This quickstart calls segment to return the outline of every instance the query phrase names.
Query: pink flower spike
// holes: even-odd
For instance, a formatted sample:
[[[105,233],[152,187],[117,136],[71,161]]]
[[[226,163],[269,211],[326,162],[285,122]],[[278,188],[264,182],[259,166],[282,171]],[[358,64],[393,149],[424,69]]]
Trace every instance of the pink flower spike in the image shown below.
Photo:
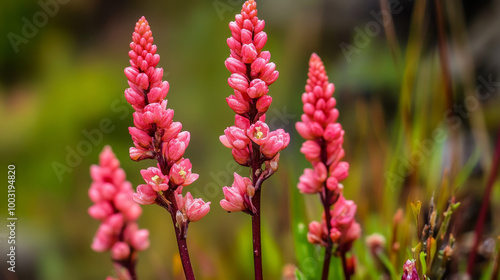
[[[260,216],[260,198],[262,183],[277,171],[279,164],[279,152],[288,146],[290,139],[290,135],[281,129],[271,132],[265,121],[265,114],[273,101],[269,94],[269,86],[278,78],[279,74],[274,63],[270,62],[270,52],[262,50],[267,41],[267,34],[263,31],[265,23],[257,18],[257,5],[255,0],[248,0],[243,5],[241,11],[229,25],[232,37],[227,40],[230,51],[230,55],[225,64],[231,75],[228,79],[229,86],[234,90],[234,94],[226,99],[229,106],[237,115],[235,119],[235,125],[226,129],[220,139],[221,143],[226,147],[231,149],[234,160],[239,164],[250,168],[251,179],[236,175],[232,187],[223,186],[224,199],[219,202],[222,208],[230,212],[243,211],[248,214]],[[255,257],[255,279],[262,279],[260,241],[253,244]],[[260,227],[260,221],[252,219],[253,223],[252,229],[254,237],[261,234],[255,230]],[[259,221],[257,227],[255,221]]]
[[[319,57],[313,53],[310,59],[308,77],[305,91],[302,95],[303,109],[304,113],[301,117],[301,121],[296,123],[296,129],[305,140],[300,150],[315,169],[306,168],[303,175],[299,179],[298,189],[303,193],[319,193],[324,209],[323,218],[325,235],[334,243],[337,253],[345,253],[352,247],[352,243],[360,237],[361,228],[354,218],[357,207],[353,201],[345,199],[342,194],[343,186],[340,182],[348,177],[349,164],[341,161],[345,154],[343,149],[344,133],[341,124],[336,122],[339,114],[336,108],[336,102],[333,97],[334,85],[328,81],[324,65]],[[354,273],[354,263],[350,264],[351,260],[347,260],[350,274]],[[272,72],[270,68],[262,70],[262,76]],[[325,213],[330,213],[330,220],[326,221]],[[317,242],[313,235],[309,242]]]
[[[149,245],[147,230],[139,230],[134,221],[141,213],[141,209],[134,201],[141,204],[158,204],[167,210],[174,218],[173,222],[176,227],[176,237],[180,247],[185,240],[188,227],[188,218],[192,221],[197,221],[207,214],[211,202],[205,203],[202,199],[194,198],[188,193],[187,197],[182,197],[182,188],[196,181],[198,174],[191,173],[192,163],[183,157],[191,139],[188,131],[182,132],[182,123],[173,121],[174,111],[167,108],[167,100],[165,100],[169,90],[169,83],[162,80],[164,72],[162,68],[157,68],[160,57],[154,44],[151,29],[143,16],[136,24],[129,50],[130,66],[125,71],[129,86],[125,93],[127,99],[134,109],[133,117],[134,127],[129,130],[135,145],[130,150],[130,156],[133,160],[154,159],[158,162],[157,167],[151,167],[141,171],[142,176],[146,183],[138,186],[135,193],[127,192],[115,196],[115,208],[124,216],[126,224],[118,241],[122,241],[128,244],[131,254],[135,250],[145,250]],[[244,104],[250,100],[246,94],[246,88],[249,81],[239,80],[236,75],[233,80],[236,88],[244,89],[243,93],[235,91],[234,100]],[[228,59],[226,66],[232,71],[240,71],[245,75],[247,67],[238,60]],[[117,260],[125,257],[125,248],[119,243],[112,251]],[[115,265],[129,269],[129,262],[135,264],[135,253]],[[189,265],[184,267],[187,279],[195,279]],[[93,190],[88,192],[97,201],[102,199],[101,194]],[[182,260],[188,257],[187,250],[184,244],[184,249],[179,251]],[[229,44],[236,46],[241,43],[228,41]],[[117,278],[131,278],[130,274]],[[234,50],[235,57],[242,52]],[[96,174],[102,177],[106,174]]]
[[[94,181],[91,186],[89,191],[89,195],[95,204],[89,208],[89,213],[93,218],[101,220],[102,222],[94,238],[92,245],[92,249],[99,252],[105,251],[111,249],[112,257],[116,260],[126,259],[130,254],[129,246],[123,238],[123,233],[125,226],[135,222],[143,210],[132,199],[132,186],[129,182],[125,180],[125,172],[120,167],[120,163],[109,146],[106,146],[101,153],[99,159],[100,165],[93,165],[91,168],[91,176]]]

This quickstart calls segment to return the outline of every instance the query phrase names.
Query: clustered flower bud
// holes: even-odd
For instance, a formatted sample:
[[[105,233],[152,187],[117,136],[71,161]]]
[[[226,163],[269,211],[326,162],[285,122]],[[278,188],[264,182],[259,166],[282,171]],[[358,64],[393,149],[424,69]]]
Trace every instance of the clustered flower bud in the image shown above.
[[[360,237],[361,231],[360,225],[355,221],[354,217],[357,206],[352,200],[346,200],[341,193],[338,199],[330,211],[331,220],[330,221],[330,230],[328,231],[327,223],[325,214],[323,214],[322,221],[321,223],[314,221],[309,224],[309,231],[307,235],[308,241],[313,244],[317,244],[326,247],[329,240],[338,245],[337,250],[339,252],[346,252],[350,250],[354,241]]]
[[[141,171],[145,183],[138,186],[133,198],[136,202],[144,205],[158,203],[165,198],[177,201],[176,197],[180,196],[189,203],[182,204],[186,208],[173,206],[169,211],[185,213],[193,218],[188,221],[197,221],[207,214],[210,208],[210,202],[206,203],[198,198],[193,200],[192,196],[188,193],[185,198],[181,196],[182,187],[190,185],[198,178],[198,174],[192,173],[192,165],[189,159],[182,158],[190,141],[190,132],[182,131],[182,123],[173,121],[174,113],[173,109],[167,109],[167,102],[166,98],[169,88],[169,83],[163,80],[163,69],[157,67],[160,57],[156,52],[157,48],[154,44],[151,29],[146,19],[142,17],[136,24],[130,45],[129,57],[131,66],[125,68],[125,74],[128,80],[129,87],[125,91],[125,97],[135,111],[133,115],[134,127],[128,128],[135,146],[130,148],[130,156],[132,160],[139,161],[146,159],[156,159],[158,163],[157,167],[151,167]],[[171,196],[164,195],[170,191]]]
[[[235,161],[241,165],[250,167],[265,164],[266,168],[260,175],[265,179],[277,170],[279,156],[279,152],[288,146],[290,139],[289,134],[282,129],[271,131],[265,121],[266,113],[273,99],[268,94],[270,85],[275,82],[279,75],[274,63],[270,61],[271,53],[262,50],[267,40],[267,35],[263,30],[266,22],[258,19],[255,0],[249,0],[244,3],[240,14],[235,15],[235,21],[230,22],[229,26],[232,36],[226,40],[230,50],[230,57],[226,59],[225,66],[231,72],[228,83],[235,93],[226,99],[229,106],[236,114],[234,126],[228,127],[220,138],[223,145],[231,149]],[[249,178],[243,178],[235,173],[235,181],[232,187],[224,187],[225,198],[220,203],[223,208],[228,211],[246,211],[252,213],[253,209],[251,202],[255,186]]]
[[[142,212],[141,207],[133,201],[132,196],[133,191],[131,183],[126,180],[124,170],[120,168],[120,163],[108,145],[100,154],[99,165],[91,165],[90,172],[93,181],[89,190],[89,197],[94,204],[87,210],[91,217],[101,222],[91,246],[94,251],[100,252],[111,250],[112,259],[116,262],[120,262],[125,261],[132,262],[134,257],[133,254],[136,251],[141,251],[149,248],[149,232],[145,229],[139,229],[136,222]]]
[[[310,223],[308,237],[309,242],[327,247],[331,243],[335,244],[338,252],[346,252],[351,248],[354,241],[359,238],[361,229],[359,225],[354,219],[356,205],[353,201],[345,199],[342,194],[343,186],[340,182],[347,178],[348,174],[349,164],[342,160],[345,154],[342,146],[344,133],[341,124],[336,122],[340,113],[335,107],[336,101],[333,96],[334,85],[329,83],[324,66],[319,56],[313,53],[309,62],[308,80],[302,98],[304,113],[301,117],[301,121],[296,123],[296,128],[300,135],[306,140],[301,147],[301,151],[314,168],[306,168],[299,179],[298,188],[303,194],[312,194],[319,193],[324,205],[329,207],[324,210],[329,212],[329,221],[326,221],[326,216],[323,212],[323,218],[321,223],[315,221]]]
[[[403,274],[401,278],[403,280],[420,280],[416,267],[416,264],[414,260],[407,260],[403,267]]]

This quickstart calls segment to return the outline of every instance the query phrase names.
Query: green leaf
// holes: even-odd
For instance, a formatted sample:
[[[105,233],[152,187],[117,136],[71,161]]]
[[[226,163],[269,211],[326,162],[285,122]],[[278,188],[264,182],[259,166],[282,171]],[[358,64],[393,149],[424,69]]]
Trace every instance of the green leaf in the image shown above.
[[[415,219],[416,227],[418,230],[418,219],[420,214],[421,208],[421,201],[417,201],[416,204],[412,203],[411,202],[411,207],[413,215]]]
[[[422,270],[422,273],[425,274],[427,273],[426,258],[426,254],[425,252],[421,252],[420,255],[420,262]]]

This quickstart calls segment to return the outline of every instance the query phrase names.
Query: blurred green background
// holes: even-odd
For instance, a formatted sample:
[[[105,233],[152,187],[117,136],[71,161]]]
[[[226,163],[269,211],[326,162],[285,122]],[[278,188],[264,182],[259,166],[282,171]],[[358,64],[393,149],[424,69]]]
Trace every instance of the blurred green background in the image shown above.
[[[0,226],[1,279],[103,279],[113,272],[109,254],[92,252],[90,245],[99,223],[88,216],[87,209],[91,204],[87,192],[90,183],[89,166],[98,162],[98,155],[105,145],[111,145],[133,185],[141,183],[140,169],[150,166],[153,162],[131,162],[127,150],[132,144],[127,128],[132,125],[132,110],[122,95],[128,84],[122,70],[128,66],[128,51],[135,22],[144,15],[150,23],[169,87],[168,107],[175,110],[175,117],[191,135],[191,143],[186,153],[200,179],[186,190],[213,203],[208,217],[189,226],[189,244],[196,275],[201,279],[251,279],[252,271],[250,217],[241,213],[226,214],[219,206],[223,186],[231,184],[233,171],[245,175],[247,170],[234,164],[230,152],[217,140],[235,116],[224,100],[230,93],[224,61],[230,54],[225,40],[230,35],[228,24],[240,10],[243,0],[174,1],[20,0],[0,3],[0,141],[1,165],[6,175],[8,163],[16,165],[17,231],[17,274],[8,273],[5,268],[6,226]],[[304,167],[310,167],[299,150],[302,142],[293,125],[300,117],[310,53],[316,51],[322,58],[331,81],[336,85],[335,95],[345,136],[346,159],[351,165],[350,176],[345,182],[345,196],[358,204],[357,218],[363,229],[363,237],[354,245],[358,261],[357,279],[370,279],[370,262],[363,238],[377,231],[390,238],[392,218],[397,208],[405,210],[406,221],[411,221],[407,203],[419,199],[426,206],[433,193],[445,200],[453,194],[463,203],[461,218],[453,225],[461,246],[450,270],[456,272],[465,260],[487,176],[490,172],[493,145],[500,120],[498,81],[500,62],[499,1],[463,1],[444,4],[454,106],[467,106],[464,115],[459,110],[447,111],[438,49],[433,1],[391,1],[396,43],[386,39],[383,22],[378,19],[380,1],[294,0],[258,1],[259,17],[265,20],[268,42],[265,49],[270,51],[281,76],[269,90],[274,100],[266,119],[273,129],[284,128],[292,137],[290,147],[282,153],[279,172],[265,183],[263,194],[264,267],[267,279],[280,279],[285,264],[297,265],[292,232],[297,223],[320,219],[321,212],[317,198],[297,195],[296,185]],[[151,248],[139,254],[138,273],[142,279],[182,279],[182,267],[174,259],[177,249],[170,219],[164,210],[156,206],[144,206],[139,226],[150,230]],[[484,238],[498,236],[500,194],[497,181]],[[395,183],[387,177],[404,164],[429,139],[432,147],[412,168],[408,168]],[[413,239],[415,228],[408,224],[399,236],[402,249],[397,254],[397,263],[409,257],[407,250],[416,244]],[[7,194],[1,199],[0,220],[7,221]],[[454,181],[445,191],[440,183],[449,171]],[[488,96],[467,105],[467,96]],[[420,18],[414,7],[422,3],[425,12]],[[442,130],[444,141],[434,140],[433,135]],[[303,217],[292,219],[292,213],[303,213]],[[491,257],[486,252],[481,261]]]

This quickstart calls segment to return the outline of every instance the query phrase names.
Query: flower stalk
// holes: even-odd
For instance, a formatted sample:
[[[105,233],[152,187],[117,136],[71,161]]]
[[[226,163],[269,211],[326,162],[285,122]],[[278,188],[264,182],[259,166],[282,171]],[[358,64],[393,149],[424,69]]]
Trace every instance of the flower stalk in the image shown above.
[[[198,221],[210,211],[210,202],[205,202],[199,198],[194,198],[189,191],[184,197],[182,193],[184,187],[189,185],[198,179],[198,174],[192,173],[192,165],[189,159],[183,157],[190,140],[190,132],[182,131],[182,123],[173,121],[174,111],[166,108],[167,104],[166,96],[169,89],[168,81],[162,81],[164,69],[156,67],[161,57],[156,53],[157,47],[153,43],[152,33],[149,24],[143,16],[137,23],[132,37],[131,48],[129,54],[131,66],[125,69],[125,74],[128,80],[129,88],[125,90],[125,96],[127,100],[135,110],[133,114],[134,127],[128,128],[135,146],[129,149],[131,160],[138,161],[153,159],[157,161],[157,166],[141,170],[141,174],[145,182],[137,187],[137,192],[133,194],[133,199],[140,204],[157,204],[169,212],[174,228],[180,255],[185,275],[187,280],[195,279],[188,251],[186,236],[189,223]]]
[[[360,226],[354,219],[357,207],[355,203],[344,198],[342,193],[343,185],[339,183],[348,176],[349,163],[341,161],[345,153],[342,146],[344,132],[341,125],[336,122],[339,115],[338,111],[335,107],[337,101],[333,97],[334,85],[329,83],[324,66],[319,56],[313,53],[309,62],[309,70],[307,83],[305,88],[306,92],[302,96],[304,114],[301,117],[301,122],[296,122],[296,128],[300,135],[306,140],[301,147],[301,151],[314,168],[306,168],[299,180],[298,189],[305,194],[318,194],[323,208],[323,215],[322,222],[313,221],[309,225],[308,241],[313,244],[317,244],[325,247],[325,255],[322,272],[322,280],[328,279],[331,256],[334,254],[342,258],[345,278],[349,279],[354,270],[354,262],[345,255],[350,250],[353,242],[360,237]]]
[[[273,99],[268,94],[270,85],[275,82],[279,75],[274,63],[270,62],[270,52],[262,50],[267,40],[267,34],[263,31],[265,23],[257,17],[257,3],[253,0],[248,0],[243,4],[241,12],[235,16],[235,21],[230,22],[229,26],[232,36],[226,40],[230,50],[230,57],[226,59],[225,66],[232,73],[227,82],[234,91],[234,95],[229,96],[226,100],[229,106],[235,113],[235,124],[225,130],[220,140],[224,146],[231,149],[234,160],[242,166],[249,167],[251,173],[249,177],[242,177],[235,172],[233,186],[223,188],[225,198],[220,203],[221,207],[229,212],[241,211],[252,216],[252,227],[254,266],[255,279],[263,279],[262,268],[261,229],[261,203],[262,183],[278,170],[279,152],[288,146],[290,139],[289,134],[282,129],[271,131],[265,121],[267,111]]]
[[[139,230],[136,221],[142,213],[141,207],[132,200],[132,186],[129,182],[125,180],[125,174],[124,170],[120,168],[120,163],[109,146],[106,146],[100,155],[99,165],[92,165],[90,171],[93,181],[89,190],[89,196],[94,204],[88,209],[89,215],[93,218],[102,222],[95,236],[91,247],[94,251],[99,252],[110,250],[117,275],[119,279],[137,279],[135,268],[137,261],[137,252],[149,248],[148,230],[144,229]],[[115,279],[112,277],[107,277],[108,280]]]

